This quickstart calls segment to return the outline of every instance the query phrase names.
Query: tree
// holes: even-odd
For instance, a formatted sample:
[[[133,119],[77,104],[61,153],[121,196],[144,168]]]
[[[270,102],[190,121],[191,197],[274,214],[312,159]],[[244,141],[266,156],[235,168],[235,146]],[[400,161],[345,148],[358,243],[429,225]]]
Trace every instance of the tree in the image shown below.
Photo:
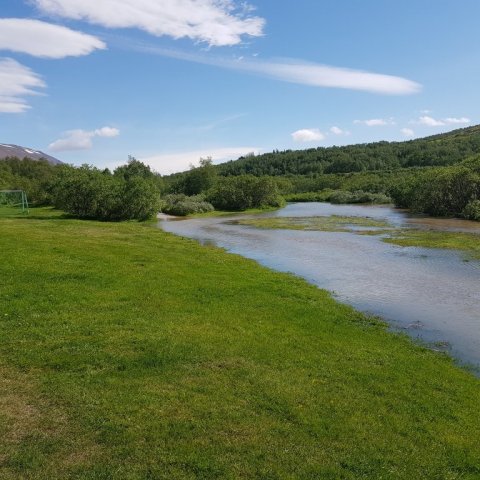
[[[196,195],[207,191],[215,185],[217,178],[217,171],[213,165],[211,156],[206,158],[200,158],[199,165],[198,167],[191,166],[190,170],[185,177],[183,183],[183,193],[189,196]]]

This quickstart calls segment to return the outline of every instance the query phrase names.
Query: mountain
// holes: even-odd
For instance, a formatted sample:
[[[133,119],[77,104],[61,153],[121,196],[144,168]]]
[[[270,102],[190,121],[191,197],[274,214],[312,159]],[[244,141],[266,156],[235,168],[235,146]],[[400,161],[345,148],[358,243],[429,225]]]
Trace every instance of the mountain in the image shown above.
[[[27,157],[34,160],[38,160],[43,159],[47,160],[50,164],[62,164],[63,162],[51,156],[40,151],[16,145],[8,144],[0,144],[0,160],[4,159],[7,157],[16,157],[20,159]]]
[[[478,125],[424,138],[400,142],[390,142],[384,141],[372,143],[343,146],[321,147],[304,150],[296,150],[276,151],[256,156],[241,157],[240,159],[217,165],[216,169],[220,175],[233,175],[252,174],[257,176],[268,175],[280,176],[285,175],[309,175],[335,173],[345,173],[380,170],[391,170],[399,168],[452,165],[480,152],[480,125]]]

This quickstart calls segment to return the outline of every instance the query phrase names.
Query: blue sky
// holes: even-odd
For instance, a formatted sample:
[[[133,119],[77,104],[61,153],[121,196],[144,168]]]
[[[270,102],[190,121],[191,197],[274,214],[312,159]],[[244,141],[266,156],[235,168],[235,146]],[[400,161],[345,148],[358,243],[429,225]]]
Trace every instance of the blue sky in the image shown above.
[[[480,51],[478,38],[479,0],[298,0],[294,2],[266,0],[237,1],[229,0],[2,0],[0,11],[0,142],[38,148],[68,163],[113,167],[125,162],[129,154],[141,159],[163,174],[183,170],[203,157],[211,156],[217,163],[246,153],[415,138],[480,123],[479,107]]]

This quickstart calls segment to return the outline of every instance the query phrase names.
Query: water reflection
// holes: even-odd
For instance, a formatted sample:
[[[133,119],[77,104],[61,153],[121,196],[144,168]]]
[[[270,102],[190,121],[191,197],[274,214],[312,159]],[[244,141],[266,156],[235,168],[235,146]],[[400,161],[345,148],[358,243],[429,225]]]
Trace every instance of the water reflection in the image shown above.
[[[480,261],[465,262],[461,254],[452,251],[398,246],[385,243],[375,236],[366,236],[349,233],[288,230],[264,230],[230,223],[233,217],[189,219],[180,221],[161,221],[164,230],[197,240],[203,243],[213,243],[230,251],[255,260],[264,265],[277,270],[294,273],[314,284],[330,291],[340,300],[362,310],[384,317],[394,326],[450,352],[459,359],[480,366]],[[426,218],[410,216],[405,212],[387,207],[372,207],[318,203],[290,204],[282,210],[252,216],[285,217],[331,215],[372,217],[386,220],[398,228],[413,226],[419,228],[480,233],[480,225],[475,222]]]

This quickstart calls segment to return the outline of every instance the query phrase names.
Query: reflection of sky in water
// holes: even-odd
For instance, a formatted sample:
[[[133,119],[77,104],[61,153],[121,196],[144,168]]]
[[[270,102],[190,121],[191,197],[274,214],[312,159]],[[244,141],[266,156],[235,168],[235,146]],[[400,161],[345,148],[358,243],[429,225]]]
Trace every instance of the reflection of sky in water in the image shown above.
[[[432,342],[450,342],[452,353],[460,359],[480,365],[480,261],[464,262],[461,255],[451,251],[397,246],[384,243],[379,237],[357,235],[348,233],[286,230],[264,230],[251,227],[228,224],[229,217],[217,217],[168,222],[161,222],[165,230],[206,243],[213,243],[230,251],[255,260],[264,265],[281,271],[292,272],[320,287],[332,291],[337,298],[358,308],[384,317],[397,326],[406,328],[411,335]],[[418,228],[429,228],[480,231],[480,226],[476,222],[410,217],[403,212],[386,207],[369,207],[349,205],[334,205],[319,203],[291,204],[281,211],[265,213],[259,216],[309,216],[324,215],[367,216],[377,219],[384,219],[397,226],[405,226],[413,223]]]

